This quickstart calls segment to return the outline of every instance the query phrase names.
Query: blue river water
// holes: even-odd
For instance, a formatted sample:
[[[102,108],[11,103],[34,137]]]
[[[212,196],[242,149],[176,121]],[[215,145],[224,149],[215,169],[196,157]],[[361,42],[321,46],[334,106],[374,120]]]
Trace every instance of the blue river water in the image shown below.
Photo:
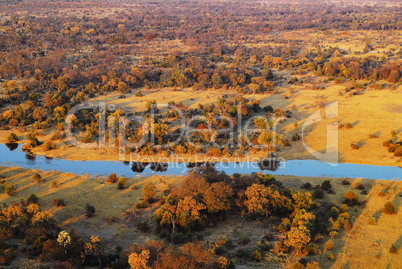
[[[72,161],[64,159],[52,158],[38,155],[34,156],[28,152],[21,151],[21,145],[16,144],[13,146],[0,144],[0,165],[5,166],[13,166],[32,169],[51,170],[74,173],[78,175],[83,174],[90,174],[93,176],[107,176],[114,171],[118,176],[134,177],[139,174],[144,176],[151,175],[185,175],[196,164],[180,163],[152,163],[148,164],[117,161]],[[233,162],[213,164],[215,168],[228,174],[240,173],[267,172],[274,175],[286,175],[316,177],[353,178],[360,177],[370,179],[397,180],[402,180],[402,168],[394,166],[380,166],[360,164],[344,163],[340,163],[335,166],[316,160],[287,160],[279,164],[279,168],[276,163],[274,164],[262,165],[256,162],[243,162],[237,163]]]

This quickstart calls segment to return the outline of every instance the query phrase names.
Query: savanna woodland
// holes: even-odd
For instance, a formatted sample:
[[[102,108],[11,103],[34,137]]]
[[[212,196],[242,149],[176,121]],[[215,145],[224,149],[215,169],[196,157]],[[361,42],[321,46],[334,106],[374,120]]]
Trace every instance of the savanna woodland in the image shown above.
[[[402,167],[402,5],[400,1],[384,0],[329,1],[309,0],[114,0],[110,1],[96,0],[0,0],[0,141],[9,147],[0,151],[3,156],[16,149],[26,151],[27,160],[40,156],[78,161],[124,161],[127,165],[135,155],[138,161],[131,164],[132,177],[125,177],[118,170],[105,175],[42,170],[2,162],[0,168],[0,268],[117,268],[149,269],[226,268],[398,268],[402,265],[402,186],[396,173],[393,181],[364,178],[334,178],[316,177],[273,175],[265,172],[231,174],[220,171],[210,161],[237,162],[247,158],[313,159],[310,151],[325,152],[327,124],[335,125],[339,136],[338,162],[380,166],[388,168]],[[180,156],[182,162],[188,162],[186,174],[141,174],[151,158],[162,160]],[[337,118],[325,113],[325,109],[335,102],[339,108]],[[151,171],[163,173],[167,164],[151,163]],[[321,119],[310,123],[307,117],[321,110]]]

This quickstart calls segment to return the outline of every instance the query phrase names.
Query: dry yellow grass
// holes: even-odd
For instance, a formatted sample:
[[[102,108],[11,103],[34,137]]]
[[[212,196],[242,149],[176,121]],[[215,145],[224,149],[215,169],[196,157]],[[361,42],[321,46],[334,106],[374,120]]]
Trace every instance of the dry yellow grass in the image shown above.
[[[37,195],[42,209],[50,211],[56,218],[63,229],[75,228],[83,238],[87,239],[92,235],[96,235],[102,238],[109,247],[119,245],[126,249],[134,243],[142,243],[147,240],[158,238],[150,233],[142,234],[136,230],[137,223],[150,217],[155,208],[148,208],[139,215],[134,214],[133,206],[142,199],[142,185],[146,182],[153,182],[157,187],[158,195],[162,195],[163,191],[180,183],[182,177],[157,176],[134,178],[128,179],[128,189],[122,190],[116,190],[116,184],[105,184],[104,178],[91,178],[87,175],[78,176],[74,174],[33,170],[17,168],[0,167],[0,175],[17,188],[15,195],[10,197],[0,193],[0,202],[8,204],[25,199],[32,193]],[[350,268],[370,268],[373,263],[379,268],[397,268],[401,261],[402,255],[387,253],[391,243],[396,243],[397,247],[401,247],[402,229],[402,199],[400,195],[402,190],[402,182],[354,179],[351,183],[360,182],[370,193],[366,196],[362,195],[359,191],[355,190],[361,201],[368,201],[365,207],[349,207],[353,228],[349,231],[339,233],[338,237],[334,239],[335,247],[332,251],[335,255],[335,261],[326,261],[325,254],[311,257],[320,263],[320,268],[345,268],[348,264]],[[241,235],[249,236],[253,243],[259,241],[268,230],[260,221],[239,222],[238,216],[229,215],[226,220],[215,227],[210,227],[203,233],[204,241],[215,242],[223,235],[237,243]],[[325,194],[323,201],[337,205],[341,205],[344,199],[343,195],[353,188],[341,184],[342,179],[331,179],[331,183],[336,194]],[[286,187],[297,190],[306,182],[310,182],[313,186],[321,183],[326,179],[321,177],[311,178],[307,177],[277,176],[278,180],[282,181]],[[384,215],[379,211],[387,201],[392,201],[398,206],[398,215]],[[85,217],[85,206],[86,202],[96,207],[96,215],[89,219]],[[61,197],[66,202],[66,207],[54,208],[53,201]],[[36,173],[40,173],[45,182],[35,183],[32,176]],[[387,187],[389,195],[381,198],[377,193]],[[377,225],[368,225],[368,218],[373,216],[377,219]],[[50,183],[53,179],[59,183],[57,188],[50,188]],[[116,218],[116,222],[108,224],[107,219],[112,216]],[[288,263],[301,257],[289,255]],[[135,185],[138,189],[130,189]],[[364,258],[359,254],[365,253]]]

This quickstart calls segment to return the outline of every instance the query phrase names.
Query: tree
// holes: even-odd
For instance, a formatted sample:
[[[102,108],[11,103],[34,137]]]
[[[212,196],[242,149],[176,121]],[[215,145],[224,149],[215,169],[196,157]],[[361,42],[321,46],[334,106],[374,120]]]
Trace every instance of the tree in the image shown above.
[[[46,115],[46,114],[45,110],[41,107],[36,107],[33,113],[34,120],[35,118],[38,121],[42,121],[43,119]]]
[[[177,196],[171,195],[170,195],[165,198],[165,202],[159,209],[155,211],[154,215],[158,220],[160,224],[161,225],[165,224],[172,225],[172,229],[174,233],[176,226],[176,213],[178,200]]]
[[[346,198],[344,199],[350,200],[348,201],[352,204],[356,204],[359,203],[359,199],[356,193],[352,191],[347,192],[344,196]]]
[[[147,265],[149,258],[150,251],[148,250],[144,250],[139,254],[135,253],[131,253],[129,256],[129,258],[128,262],[130,265],[132,269],[151,269],[151,267],[147,266]]]
[[[326,191],[327,191],[332,188],[332,186],[330,182],[330,180],[326,180],[322,182],[321,188]]]
[[[6,138],[6,143],[14,143],[18,142],[18,136],[14,133],[10,133]]]
[[[60,123],[62,118],[65,114],[65,111],[63,107],[59,106],[57,106],[54,110],[53,112],[54,118],[55,121],[59,123]]]
[[[386,214],[391,214],[389,215],[395,214],[397,213],[397,209],[394,203],[390,202],[387,202],[384,206],[381,211]]]
[[[162,144],[163,142],[163,136],[168,134],[169,133],[169,129],[167,125],[165,124],[160,123],[156,123],[155,125],[154,123],[154,127],[153,129],[154,135],[158,142],[158,144]]]
[[[229,210],[230,208],[230,197],[232,197],[233,193],[232,188],[227,184],[223,182],[218,182],[216,183],[212,183],[206,190],[203,196],[203,201],[205,204],[208,210],[208,212],[213,213],[217,213],[223,211]]]
[[[143,187],[142,191],[144,196],[144,200],[148,201],[150,199],[154,197],[156,193],[156,188],[154,184],[150,182],[147,182]]]
[[[108,177],[107,182],[110,183],[116,183],[118,179],[116,173],[111,173]]]
[[[149,100],[150,101],[147,101],[146,105],[146,109],[149,113],[153,108],[154,113],[155,112],[157,111],[157,105],[156,100]]]
[[[59,232],[58,236],[57,241],[59,244],[60,245],[62,245],[65,251],[66,257],[67,255],[67,245],[71,244],[71,238],[68,232],[64,230],[64,231]]]
[[[177,217],[177,222],[183,227],[187,227],[191,225],[201,218],[202,215],[200,211],[207,208],[204,204],[199,203],[194,199],[190,197],[185,197],[185,198],[179,201],[177,207],[176,215]]]
[[[91,236],[90,241],[88,244],[87,242],[82,253],[81,252],[81,257],[85,262],[85,258],[92,255],[96,257],[98,260],[99,264],[101,264],[104,247],[99,237],[97,236]]]
[[[287,233],[287,237],[285,241],[285,245],[289,247],[294,247],[294,248],[297,253],[301,252],[301,249],[311,241],[310,235],[310,231],[304,226],[303,225],[296,227],[292,227],[290,231]]]
[[[400,75],[398,70],[392,70],[389,75],[388,77],[388,81],[392,83],[397,83],[399,81],[400,77]]]

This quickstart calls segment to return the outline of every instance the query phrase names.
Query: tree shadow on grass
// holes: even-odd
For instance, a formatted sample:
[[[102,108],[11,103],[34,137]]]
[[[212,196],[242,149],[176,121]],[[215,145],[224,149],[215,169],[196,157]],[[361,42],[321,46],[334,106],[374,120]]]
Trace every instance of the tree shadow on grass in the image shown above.
[[[399,249],[401,249],[402,245],[402,234],[395,242],[395,246]]]
[[[375,219],[377,223],[382,215],[382,212],[383,211],[379,210],[371,216],[374,218],[375,218]]]

